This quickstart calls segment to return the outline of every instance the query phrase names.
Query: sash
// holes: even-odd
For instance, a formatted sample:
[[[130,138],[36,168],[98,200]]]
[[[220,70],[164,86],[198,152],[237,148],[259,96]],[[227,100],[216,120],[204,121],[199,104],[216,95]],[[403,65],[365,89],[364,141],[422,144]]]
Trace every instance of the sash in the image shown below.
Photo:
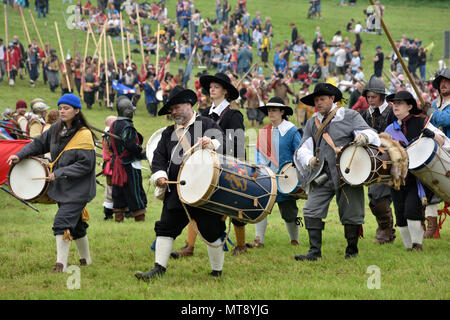
[[[49,163],[49,170],[51,174],[53,172],[53,168],[60,157],[65,151],[70,150],[77,149],[90,150],[94,150],[94,144],[91,131],[87,127],[83,127],[78,130],[65,147],[53,162]],[[82,211],[82,221],[89,221],[90,217],[86,205]]]
[[[321,134],[323,137],[330,146],[334,150],[336,154],[339,152],[339,149],[335,147],[335,145],[328,132],[322,133],[334,117],[340,107],[338,106],[333,110],[329,113],[325,120],[320,123],[317,116],[315,118],[315,123],[318,130],[314,136],[314,138],[313,136],[315,147],[316,145],[315,151],[315,155],[318,159],[320,149],[319,146],[319,142],[318,144]]]
[[[278,167],[278,159],[276,158],[276,154],[272,151],[275,151],[275,148],[273,144],[272,137],[272,124],[270,124],[265,127],[261,129],[259,136],[258,134],[257,143],[257,150],[267,159],[277,167]]]

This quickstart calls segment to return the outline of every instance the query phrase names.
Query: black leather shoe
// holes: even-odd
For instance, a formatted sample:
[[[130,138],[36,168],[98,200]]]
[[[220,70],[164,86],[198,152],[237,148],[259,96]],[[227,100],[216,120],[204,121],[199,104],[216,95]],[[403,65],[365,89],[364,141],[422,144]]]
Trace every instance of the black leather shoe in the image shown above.
[[[214,270],[210,273],[211,278],[212,277],[220,278],[222,275],[222,271],[218,271]]]
[[[311,261],[315,261],[320,258],[321,258],[321,254],[314,254],[309,252],[305,255],[295,255],[295,260],[300,261],[306,261],[304,260]]]
[[[166,271],[166,268],[163,267],[157,263],[155,263],[155,268],[145,273],[141,271],[136,272],[135,275],[137,279],[146,281],[147,282],[152,279],[156,277],[160,277],[163,276]]]

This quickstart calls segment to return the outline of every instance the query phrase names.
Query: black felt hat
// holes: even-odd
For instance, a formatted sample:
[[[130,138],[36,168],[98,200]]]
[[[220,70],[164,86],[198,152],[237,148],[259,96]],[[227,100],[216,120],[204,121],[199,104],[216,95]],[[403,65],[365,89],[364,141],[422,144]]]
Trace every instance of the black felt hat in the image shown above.
[[[411,114],[420,114],[421,112],[418,108],[416,100],[410,92],[406,91],[400,91],[396,93],[386,96],[386,101],[390,102],[397,101],[404,101],[408,104],[412,105],[414,107],[408,112]]]
[[[210,75],[205,75],[201,76],[199,80],[202,87],[209,93],[209,89],[212,82],[221,84],[227,91],[230,99],[233,100],[237,99],[239,97],[239,93],[237,89],[232,84],[230,79],[226,74],[222,73],[216,73],[214,76]]]
[[[176,86],[170,91],[169,96],[166,102],[163,106],[159,111],[158,114],[159,116],[163,115],[170,114],[170,107],[177,104],[184,103],[189,103],[193,106],[196,104],[197,100],[197,96],[195,92],[189,89],[186,89],[181,86],[177,85],[179,86]]]
[[[334,102],[339,102],[342,98],[342,93],[338,88],[331,84],[327,83],[320,83],[315,86],[313,93],[306,96],[300,99],[301,102],[307,105],[311,106],[315,106],[314,102],[314,98],[317,96],[324,96],[322,95],[330,96],[334,96]]]
[[[293,109],[290,107],[285,105],[284,101],[282,98],[278,97],[274,96],[276,97],[271,98],[266,105],[259,107],[259,108],[263,113],[267,115],[268,113],[268,108],[278,108],[285,111],[285,115],[288,116],[293,115]]]

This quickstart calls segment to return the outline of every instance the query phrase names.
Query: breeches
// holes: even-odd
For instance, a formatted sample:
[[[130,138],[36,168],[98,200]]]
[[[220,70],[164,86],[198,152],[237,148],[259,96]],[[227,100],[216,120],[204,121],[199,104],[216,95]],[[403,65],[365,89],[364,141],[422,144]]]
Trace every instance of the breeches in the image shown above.
[[[333,183],[331,180],[327,180],[323,185],[318,186],[313,183],[312,190],[308,193],[308,198],[303,208],[304,218],[312,218],[325,219],[328,213],[329,205],[335,195],[338,208],[339,217],[342,224],[351,224],[360,225],[364,223],[364,191],[363,187],[354,187],[344,184],[340,189],[336,191]]]
[[[196,221],[198,229],[204,239],[210,242],[214,242],[225,233],[225,223],[222,219],[221,215],[203,210],[195,207],[186,206],[187,209],[192,219]],[[183,208],[179,209],[168,209],[164,204],[160,220],[155,223],[155,228],[156,236],[163,236],[175,238],[178,237],[189,222],[187,215]]]
[[[86,203],[77,203],[58,203],[58,210],[55,216],[54,221],[53,227],[52,227],[54,235],[63,235],[68,228],[74,240],[84,237],[86,234],[86,229],[88,228],[88,224],[82,221],[82,211],[86,204]]]
[[[401,186],[400,190],[391,189],[392,198],[393,200],[396,218],[396,222],[397,226],[402,227],[407,226],[407,220],[423,220],[423,209],[421,201],[418,195],[418,190],[417,185],[415,179],[407,180],[405,186]]]
[[[287,200],[280,202],[278,202],[278,206],[282,217],[285,222],[289,222],[287,223],[293,222],[296,220],[298,212],[298,208],[296,204],[296,199],[291,199],[293,200]]]

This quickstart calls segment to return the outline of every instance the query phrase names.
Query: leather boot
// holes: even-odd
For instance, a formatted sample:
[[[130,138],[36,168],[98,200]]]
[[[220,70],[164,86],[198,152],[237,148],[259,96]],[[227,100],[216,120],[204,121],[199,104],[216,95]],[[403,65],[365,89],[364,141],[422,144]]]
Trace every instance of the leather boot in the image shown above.
[[[236,246],[234,250],[233,251],[232,256],[236,256],[242,254],[247,253],[247,248],[245,242],[245,224],[244,226],[240,226],[234,225],[234,228],[236,236]]]
[[[325,223],[321,219],[313,218],[309,218],[305,217],[305,226],[308,232],[309,237],[310,249],[306,255],[295,255],[295,259],[298,261],[305,261],[303,260],[311,261],[315,261],[319,258],[321,258],[322,233]]]
[[[194,251],[194,247],[193,246],[189,246],[186,242],[186,245],[179,251],[173,252],[169,255],[173,258],[176,259],[181,257],[192,256],[193,256]]]
[[[424,234],[424,238],[434,238],[436,233],[437,227],[437,217],[429,216],[430,217],[426,217],[427,223],[428,221],[426,230]],[[439,233],[438,233],[436,238],[439,238]]]
[[[109,208],[104,207],[104,216],[105,214],[104,220],[108,220],[113,218],[114,213],[112,209],[107,209]]]
[[[52,273],[62,273],[64,268],[64,265],[61,263],[56,263],[54,269],[53,267]]]
[[[352,225],[346,224],[348,225],[344,225],[344,229],[345,237],[347,241],[347,247],[345,253],[345,257],[346,259],[353,258],[357,257],[358,253],[358,248],[357,246],[358,242],[360,225]]]
[[[120,223],[124,221],[124,209],[113,209],[113,211],[115,215],[115,221]]]
[[[143,222],[145,221],[145,217],[146,209],[140,209],[142,210],[138,210],[131,213],[131,217],[134,217],[136,223],[137,222]]]
[[[135,273],[135,277],[140,280],[146,281],[147,282],[152,279],[158,277],[163,276],[167,269],[157,263],[155,263],[155,267],[151,270],[147,272],[145,272],[139,271]]]
[[[395,230],[393,227],[393,217],[392,212],[389,201],[386,199],[375,205],[369,204],[370,209],[376,218],[377,224],[378,222],[378,227],[376,231],[376,242],[380,244],[389,243],[394,242],[395,238]]]

